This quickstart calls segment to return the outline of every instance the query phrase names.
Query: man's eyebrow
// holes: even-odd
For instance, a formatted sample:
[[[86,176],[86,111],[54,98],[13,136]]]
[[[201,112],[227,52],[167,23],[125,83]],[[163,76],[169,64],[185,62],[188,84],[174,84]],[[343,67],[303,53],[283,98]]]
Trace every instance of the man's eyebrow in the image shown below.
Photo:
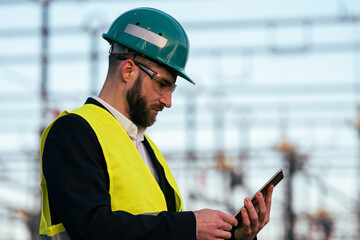
[[[166,83],[166,85],[171,86],[175,84],[174,82],[174,84],[172,83],[161,75],[159,76],[161,76],[160,79],[162,83]]]

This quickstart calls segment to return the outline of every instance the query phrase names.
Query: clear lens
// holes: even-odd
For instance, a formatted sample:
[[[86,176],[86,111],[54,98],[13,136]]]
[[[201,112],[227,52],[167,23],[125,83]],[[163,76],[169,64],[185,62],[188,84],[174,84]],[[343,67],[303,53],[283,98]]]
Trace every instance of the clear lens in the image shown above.
[[[177,86],[176,84],[172,84],[168,79],[162,76],[145,65],[134,60],[132,61],[143,71],[153,80],[153,87],[156,92],[161,95],[165,95],[174,92]],[[130,59],[122,56],[118,56],[118,60],[123,60]],[[135,55],[134,58],[136,57]]]
[[[157,74],[152,77],[152,78],[154,81],[155,88],[157,92],[161,95],[166,95],[164,94],[172,93],[174,92],[176,88],[176,84],[171,84],[171,82],[167,79],[158,74]]]
[[[162,76],[145,65],[135,61],[133,62],[142,70],[149,75],[153,82],[154,89],[161,95],[165,95],[169,93],[173,93],[174,92],[176,88],[176,84],[172,84],[168,79]]]

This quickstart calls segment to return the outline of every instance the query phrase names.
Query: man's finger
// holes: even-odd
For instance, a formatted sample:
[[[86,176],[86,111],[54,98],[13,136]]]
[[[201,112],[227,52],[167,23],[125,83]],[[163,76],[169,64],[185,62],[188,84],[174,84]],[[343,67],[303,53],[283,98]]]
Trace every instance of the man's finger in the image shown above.
[[[238,222],[236,218],[230,215],[224,213],[222,216],[222,218],[224,221],[225,222],[235,227],[238,225]]]
[[[242,223],[243,227],[241,228],[243,228],[242,232],[246,234],[250,234],[251,230],[250,225],[251,227],[251,223],[248,212],[246,208],[243,208],[241,212],[242,218]]]
[[[245,205],[248,212],[248,213],[250,220],[250,226],[252,230],[256,230],[258,223],[258,215],[256,210],[254,206],[249,198],[246,198],[245,201]]]
[[[258,213],[258,221],[262,227],[264,226],[267,215],[267,210],[263,195],[259,192],[257,192],[255,196],[256,199],[258,203],[259,212]]]
[[[223,226],[221,228],[226,231],[230,231],[233,227],[234,226],[226,222],[224,222]]]

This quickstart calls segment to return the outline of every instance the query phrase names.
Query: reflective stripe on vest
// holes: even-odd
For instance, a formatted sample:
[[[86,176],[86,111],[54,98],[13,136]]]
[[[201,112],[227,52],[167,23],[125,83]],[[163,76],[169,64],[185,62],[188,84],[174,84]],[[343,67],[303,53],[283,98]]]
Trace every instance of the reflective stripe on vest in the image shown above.
[[[79,115],[87,121],[94,131],[101,146],[106,162],[109,178],[109,193],[111,197],[111,207],[112,211],[125,211],[134,214],[139,214],[167,211],[166,201],[162,191],[128,135],[117,120],[106,110],[93,104],[85,104],[84,106],[71,112],[71,113]],[[177,211],[182,211],[183,206],[180,192],[173,176],[164,158],[161,153],[152,141],[146,136],[159,162],[162,166],[167,180],[174,190]],[[48,199],[46,182],[42,173],[42,179],[41,183],[43,199],[42,214],[40,228],[40,234],[49,236],[49,229],[52,228]],[[52,123],[44,132],[41,139],[41,157],[47,135],[52,125]],[[63,229],[51,234],[54,236],[66,229]],[[66,110],[59,117],[69,114]]]
[[[66,231],[65,231],[58,233],[52,236],[49,236],[42,234],[39,235],[39,240],[71,240],[69,236]]]

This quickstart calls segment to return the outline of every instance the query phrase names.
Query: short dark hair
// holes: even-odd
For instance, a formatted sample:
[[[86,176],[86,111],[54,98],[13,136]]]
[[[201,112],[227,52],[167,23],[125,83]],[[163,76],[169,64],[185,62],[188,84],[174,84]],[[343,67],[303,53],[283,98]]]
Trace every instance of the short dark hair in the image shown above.
[[[119,64],[118,54],[109,54],[108,61],[109,66],[108,69],[108,73],[111,74],[115,73],[116,70]]]
[[[109,64],[108,73],[111,74],[115,73],[120,61],[124,61],[120,59],[117,57],[121,56],[126,58],[133,59],[137,56],[142,57],[144,61],[148,61],[153,62],[157,64],[161,67],[165,68],[174,78],[176,81],[177,75],[177,73],[172,69],[164,64],[161,63],[151,59],[145,56],[129,53],[113,53],[109,54]]]

